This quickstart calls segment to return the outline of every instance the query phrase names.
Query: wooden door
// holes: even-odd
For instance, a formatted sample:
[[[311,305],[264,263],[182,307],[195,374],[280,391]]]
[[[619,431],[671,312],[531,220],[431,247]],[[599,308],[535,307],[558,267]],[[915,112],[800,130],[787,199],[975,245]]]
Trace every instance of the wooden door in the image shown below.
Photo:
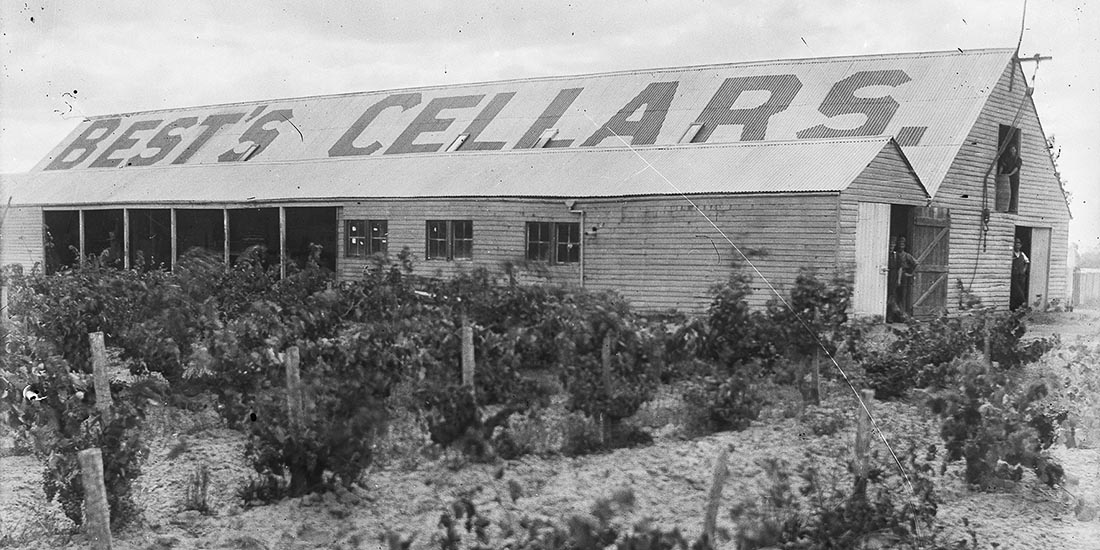
[[[1050,257],[1051,235],[1051,228],[1031,228],[1031,262],[1028,289],[1029,294],[1026,305],[1031,306],[1036,306],[1040,309],[1046,308],[1048,301],[1048,288]]]
[[[918,263],[911,291],[913,316],[919,318],[928,318],[938,316],[946,311],[946,301],[948,285],[949,238],[950,218],[948,209],[940,207],[916,207],[914,213],[910,233],[910,251],[916,259]]]
[[[855,315],[872,315],[885,316],[886,310],[888,258],[891,204],[859,202],[858,218],[856,230],[855,252],[856,262],[852,303],[853,311]]]

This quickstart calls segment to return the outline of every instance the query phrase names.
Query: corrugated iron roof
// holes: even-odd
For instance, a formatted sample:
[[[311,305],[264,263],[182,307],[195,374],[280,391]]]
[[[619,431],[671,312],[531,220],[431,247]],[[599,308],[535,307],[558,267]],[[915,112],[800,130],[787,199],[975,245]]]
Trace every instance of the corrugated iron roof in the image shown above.
[[[721,144],[512,151],[383,156],[268,163],[227,163],[85,171],[75,173],[56,171],[5,176],[0,183],[15,205],[68,206],[260,202],[331,200],[369,198],[486,197],[562,197],[581,198],[720,193],[832,192],[844,190],[885,147],[898,148],[889,137]]]
[[[507,150],[529,146],[544,128],[558,131],[550,147],[589,148],[676,144],[691,123],[705,123],[701,136],[708,143],[906,135],[903,148],[924,184],[934,193],[1013,53],[1011,49],[981,50],[862,56],[739,63],[519,80],[240,103],[95,117],[81,124],[36,167],[35,171],[88,174],[130,164],[155,166],[217,164],[248,158],[247,164],[354,156],[418,156],[444,150],[462,134],[471,134],[459,152],[478,155],[478,150]]]

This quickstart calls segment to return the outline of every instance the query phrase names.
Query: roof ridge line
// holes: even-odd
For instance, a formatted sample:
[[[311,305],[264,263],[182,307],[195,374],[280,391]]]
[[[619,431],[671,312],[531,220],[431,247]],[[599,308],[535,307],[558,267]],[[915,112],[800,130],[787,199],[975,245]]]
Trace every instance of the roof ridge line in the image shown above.
[[[984,48],[968,50],[944,50],[874,54],[859,54],[851,55],[726,62],[664,67],[655,67],[563,75],[550,75],[465,82],[460,83],[402,87],[289,97],[279,97],[231,102],[173,107],[116,113],[107,113],[85,117],[84,121],[118,117],[127,117],[153,113],[268,103],[310,100],[318,100],[376,94],[389,94],[401,92],[452,89],[499,84],[526,82],[549,82],[561,80],[619,76],[646,73],[658,74],[671,72],[739,67],[792,64],[845,62],[862,59],[912,58],[955,55],[980,55],[1015,52],[1014,48]]]

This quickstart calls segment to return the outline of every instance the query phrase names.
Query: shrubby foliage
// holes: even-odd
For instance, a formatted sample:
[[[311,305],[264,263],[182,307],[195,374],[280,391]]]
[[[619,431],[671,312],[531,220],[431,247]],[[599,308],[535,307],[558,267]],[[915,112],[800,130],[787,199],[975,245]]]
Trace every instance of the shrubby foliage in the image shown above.
[[[850,301],[850,285],[846,280],[821,281],[810,271],[803,270],[798,276],[786,299],[772,298],[764,310],[751,310],[746,300],[751,291],[749,277],[736,271],[727,283],[719,287],[705,318],[688,324],[677,332],[668,347],[694,352],[697,358],[704,361],[703,370],[690,384],[685,396],[687,402],[705,404],[700,420],[703,431],[746,429],[766,403],[759,388],[762,380],[768,378],[797,387],[805,399],[816,400],[816,388],[810,375],[811,361],[821,361],[820,351],[856,350],[864,325],[849,322],[846,312]]]
[[[691,320],[675,314],[643,319],[616,295],[555,286],[522,286],[480,268],[445,281],[413,275],[408,249],[392,257],[378,256],[358,280],[338,282],[314,262],[303,268],[264,265],[265,250],[253,247],[228,270],[216,256],[193,252],[180,257],[175,273],[87,269],[46,276],[37,273],[12,278],[20,334],[8,334],[3,369],[58,394],[75,393],[58,374],[34,374],[38,362],[59,373],[62,365],[74,365],[73,380],[89,370],[87,332],[102,329],[140,380],[167,380],[171,396],[206,391],[217,396],[221,417],[249,434],[247,453],[258,476],[243,490],[248,499],[264,501],[354,481],[375,459],[377,441],[386,431],[392,409],[386,407],[395,386],[413,387],[408,404],[437,446],[459,450],[473,458],[516,457],[536,449],[519,424],[533,425],[550,397],[546,377],[558,381],[568,397],[560,453],[578,455],[649,442],[650,436],[627,422],[663,383],[679,383],[685,400],[698,410],[698,432],[746,429],[766,404],[761,382],[795,385],[807,401],[817,398],[810,367],[827,354],[844,354],[862,364],[866,380],[883,399],[899,396],[916,387],[961,385],[963,391],[938,393],[936,406],[946,417],[944,431],[951,459],[980,457],[974,479],[986,479],[989,460],[1036,468],[1046,481],[1061,475],[1041,454],[1060,418],[1056,411],[1037,410],[1040,391],[1012,394],[1011,407],[990,411],[998,395],[989,386],[1045,352],[1055,341],[1021,342],[1025,328],[1018,314],[983,314],[908,325],[886,351],[869,351],[864,339],[869,325],[846,317],[852,289],[846,280],[821,281],[810,271],[800,273],[785,300],[772,299],[765,309],[749,309],[750,279],[738,270],[718,289],[706,316]],[[141,442],[129,435],[141,420],[141,401],[122,399],[116,416],[104,423],[87,405],[51,405],[64,440],[45,443],[62,457],[51,461],[49,493],[75,500],[70,452],[88,445],[102,445],[122,507],[140,455]],[[300,427],[288,416],[285,362],[289,350],[297,347],[306,406]],[[466,321],[474,327],[477,369],[473,388],[461,386],[461,328]],[[995,369],[977,374],[954,359],[984,346],[987,325]],[[51,425],[45,416],[29,422],[18,398],[5,404],[10,425]],[[851,502],[833,498],[842,509]],[[824,421],[821,430],[837,429]]]
[[[949,545],[940,541],[934,526],[940,500],[935,493],[932,461],[937,457],[934,446],[923,452],[911,446],[901,457],[909,479],[901,479],[892,463],[874,460],[865,480],[836,478],[823,473],[809,463],[790,464],[783,460],[769,459],[761,461],[766,483],[757,497],[743,500],[732,508],[731,515],[737,526],[735,537],[737,548],[746,549],[782,548],[786,549],[865,548],[869,547],[926,549],[971,548],[966,540]]]
[[[958,374],[953,361],[970,353],[981,353],[985,349],[987,333],[991,360],[1003,368],[1012,370],[1035,361],[1058,343],[1057,337],[1035,339],[1025,343],[1022,339],[1026,331],[1023,312],[995,312],[980,309],[974,315],[957,317],[943,317],[923,322],[911,322],[903,329],[894,329],[894,341],[886,350],[870,354],[862,363],[868,384],[876,391],[876,398],[891,399],[900,397],[913,388],[941,387],[951,384]]]
[[[91,376],[72,371],[64,358],[54,355],[30,366],[22,365],[10,370],[11,364],[5,361],[3,372],[5,381],[20,388],[5,394],[3,405],[6,424],[32,441],[35,456],[47,465],[43,471],[43,485],[47,499],[59,502],[66,516],[78,525],[82,522],[84,493],[77,451],[97,446],[101,450],[112,528],[119,528],[136,520],[138,512],[131,495],[131,482],[141,474],[140,464],[147,452],[140,430],[149,397],[159,397],[164,389],[151,379],[132,384],[111,382],[112,407],[106,416],[95,407],[96,397]],[[27,385],[43,400],[25,400],[20,390]]]
[[[947,452],[947,461],[965,460],[967,482],[990,488],[997,479],[1020,480],[1025,467],[1033,470],[1040,480],[1051,486],[1059,484],[1064,476],[1063,468],[1042,452],[1055,442],[1055,428],[1066,416],[1065,411],[1051,410],[1042,406],[1048,391],[1043,383],[1032,383],[1023,387],[1011,372],[973,358],[956,361],[952,368],[958,373],[959,387],[937,391],[929,401],[932,411],[944,417],[941,433]]]

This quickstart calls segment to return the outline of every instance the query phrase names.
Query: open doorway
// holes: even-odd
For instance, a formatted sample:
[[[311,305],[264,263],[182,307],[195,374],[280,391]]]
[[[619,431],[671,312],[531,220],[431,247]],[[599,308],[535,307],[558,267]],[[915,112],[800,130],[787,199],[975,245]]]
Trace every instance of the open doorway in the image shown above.
[[[1010,290],[1009,309],[1014,311],[1022,307],[1027,306],[1029,294],[1032,250],[1032,233],[1031,228],[1017,226],[1015,229],[1013,245],[1013,257],[1010,276]]]
[[[1010,276],[1010,292],[1009,309],[1014,310],[1024,307],[1046,308],[1048,300],[1048,290],[1050,262],[1051,228],[1017,226],[1014,233],[1012,266]]]
[[[84,253],[89,256],[95,256],[102,266],[124,268],[124,215],[122,209],[110,209],[108,210],[86,210],[84,214]]]
[[[79,262],[80,250],[80,213],[76,210],[52,211],[46,210],[44,214],[44,248],[45,256],[44,261],[46,274],[52,274],[65,269],[69,269],[77,266]]]
[[[940,291],[945,288],[941,279],[946,277],[946,240],[942,231],[947,219],[935,219],[931,232],[924,218],[936,217],[926,212],[930,209],[904,205],[859,202],[856,232],[856,267],[852,303],[855,314],[883,316],[889,323],[902,322],[913,316],[921,316],[930,304],[940,304],[936,309],[941,309],[945,298]],[[943,265],[919,266],[919,256],[922,252],[937,261],[942,258]]]
[[[186,254],[194,249],[200,249],[214,253],[219,256],[224,255],[225,245],[223,211],[219,209],[176,209],[177,236],[177,250],[180,255]]]
[[[129,244],[130,266],[136,269],[146,270],[157,269],[172,269],[171,222],[171,211],[167,209],[134,209],[129,211]]]
[[[265,266],[278,266],[280,257],[279,208],[249,208],[245,209],[228,209],[229,227],[229,249],[230,265],[235,264],[239,256],[251,247],[258,246],[264,247],[264,255],[262,261]]]
[[[911,225],[913,217],[913,207],[902,205],[892,205],[890,212],[890,223],[889,227],[886,302],[887,306],[886,317],[887,323],[903,322],[912,316],[913,295],[912,290],[917,262],[911,251]]]
[[[337,213],[335,207],[289,207],[285,209],[286,223],[286,251],[287,259],[293,262],[299,267],[303,267],[307,264],[311,250],[319,251],[318,265],[333,272],[336,268],[337,226]]]

